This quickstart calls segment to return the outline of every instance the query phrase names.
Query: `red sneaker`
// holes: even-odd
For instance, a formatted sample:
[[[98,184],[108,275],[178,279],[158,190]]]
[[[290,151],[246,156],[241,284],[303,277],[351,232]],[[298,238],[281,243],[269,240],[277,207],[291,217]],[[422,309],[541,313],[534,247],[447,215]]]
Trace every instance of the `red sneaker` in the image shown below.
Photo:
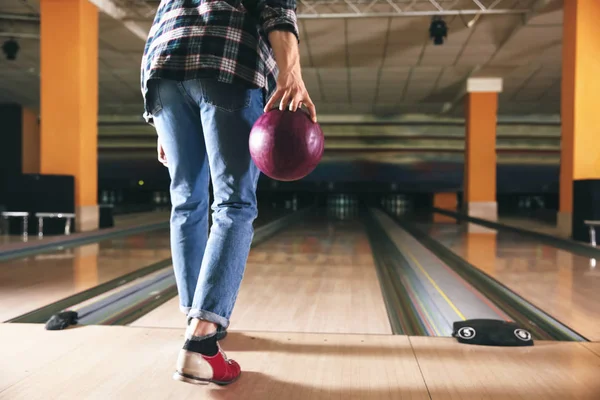
[[[229,360],[218,345],[218,352],[213,356],[208,356],[192,351],[184,349],[180,350],[177,362],[176,371],[173,376],[174,379],[180,381],[188,383],[205,385],[209,383],[213,383],[224,386],[235,382],[241,374],[241,369],[238,363],[233,360]]]

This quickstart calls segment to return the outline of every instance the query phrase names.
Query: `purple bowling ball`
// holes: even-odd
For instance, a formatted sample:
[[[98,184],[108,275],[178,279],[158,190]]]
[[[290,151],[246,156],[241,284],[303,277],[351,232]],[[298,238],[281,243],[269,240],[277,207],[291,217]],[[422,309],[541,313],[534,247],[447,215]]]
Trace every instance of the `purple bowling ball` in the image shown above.
[[[295,181],[303,178],[313,171],[319,163],[322,157],[324,149],[324,135],[319,125],[312,122],[308,114],[302,110],[294,111],[274,109],[263,114],[255,123],[250,133],[249,142],[250,153],[252,158],[259,170],[269,177],[279,181]]]

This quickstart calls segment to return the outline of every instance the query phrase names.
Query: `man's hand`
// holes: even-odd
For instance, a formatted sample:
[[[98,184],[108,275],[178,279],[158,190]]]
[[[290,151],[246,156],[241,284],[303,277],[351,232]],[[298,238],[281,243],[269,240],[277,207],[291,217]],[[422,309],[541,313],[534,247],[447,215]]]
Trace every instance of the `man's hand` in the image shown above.
[[[277,82],[277,88],[275,92],[268,102],[265,108],[265,112],[271,109],[277,102],[280,110],[284,110],[287,106],[290,111],[295,111],[304,104],[309,111],[311,118],[315,123],[317,122],[316,111],[315,107],[305,87],[305,85],[299,73],[295,71],[283,70],[285,71],[280,71]]]
[[[161,145],[160,140],[157,139],[157,145],[158,161],[165,166],[167,166],[167,161],[165,153],[162,144]]]
[[[279,68],[279,72],[276,91],[266,104],[264,111],[267,112],[278,103],[280,111],[288,107],[291,111],[295,111],[304,104],[307,108],[314,123],[317,123],[316,109],[307,91],[301,75],[298,46],[296,37],[291,32],[283,31],[274,31],[269,34],[269,38],[277,64]]]

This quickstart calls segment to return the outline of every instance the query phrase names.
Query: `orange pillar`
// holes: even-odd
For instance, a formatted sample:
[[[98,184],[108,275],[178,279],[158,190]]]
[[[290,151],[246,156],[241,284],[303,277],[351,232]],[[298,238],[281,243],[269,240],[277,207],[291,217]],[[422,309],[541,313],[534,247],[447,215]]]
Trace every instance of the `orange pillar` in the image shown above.
[[[567,235],[571,235],[573,224],[572,219],[575,199],[573,194],[574,184],[578,181],[600,179],[600,117],[598,96],[600,85],[597,75],[600,70],[600,24],[600,0],[568,0],[564,2],[562,80],[561,108],[562,130],[560,183],[560,205],[558,219],[559,228]]]
[[[494,221],[497,220],[496,185],[496,134],[498,99],[498,94],[502,88],[502,80],[498,78],[470,78],[467,82],[467,92],[465,106],[465,123],[466,127],[465,144],[464,202],[465,212],[470,216]],[[469,224],[469,231],[488,230],[473,224]]]
[[[36,174],[40,173],[40,130],[37,113],[23,107],[22,112],[22,164],[22,173],[27,174]]]
[[[457,210],[457,197],[456,193],[452,192],[444,192],[440,193],[434,193],[434,199],[433,204],[435,208],[456,212]],[[455,223],[458,221],[454,218],[450,217],[443,214],[435,213],[434,216],[434,222],[447,223]]]
[[[97,123],[98,101],[98,9],[87,0],[40,0],[41,24],[41,77],[40,81],[41,99],[41,123],[40,170],[41,174],[53,174],[75,176],[76,229],[80,231],[98,229],[97,182]]]

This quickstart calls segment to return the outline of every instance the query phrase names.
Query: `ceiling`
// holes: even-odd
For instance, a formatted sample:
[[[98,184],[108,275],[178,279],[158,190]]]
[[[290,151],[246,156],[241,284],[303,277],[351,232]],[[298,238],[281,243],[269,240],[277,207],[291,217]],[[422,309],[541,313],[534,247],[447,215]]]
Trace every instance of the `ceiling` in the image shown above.
[[[298,0],[298,9],[301,38],[300,47],[304,80],[320,114],[342,114],[381,116],[418,114],[462,116],[461,100],[466,80],[469,76],[503,77],[504,82],[498,109],[501,115],[513,116],[534,115],[556,117],[560,112],[562,37],[562,0],[346,0]],[[117,6],[127,18],[127,24],[104,13],[100,14],[99,89],[101,115],[141,115],[142,107],[139,85],[139,66],[144,43],[143,36],[149,29],[158,1],[128,0],[92,0],[98,4]],[[0,0],[0,41],[12,35],[18,38],[21,48],[17,61],[0,60],[0,102],[16,102],[38,110],[39,96],[39,12],[39,0]],[[443,46],[434,46],[427,34],[432,14],[441,8],[448,14],[457,10],[467,10],[467,14],[443,16],[449,27],[448,37]],[[481,7],[497,10],[512,10],[516,13],[476,15]],[[314,13],[330,14],[325,18]],[[372,13],[367,17],[359,14]]]

